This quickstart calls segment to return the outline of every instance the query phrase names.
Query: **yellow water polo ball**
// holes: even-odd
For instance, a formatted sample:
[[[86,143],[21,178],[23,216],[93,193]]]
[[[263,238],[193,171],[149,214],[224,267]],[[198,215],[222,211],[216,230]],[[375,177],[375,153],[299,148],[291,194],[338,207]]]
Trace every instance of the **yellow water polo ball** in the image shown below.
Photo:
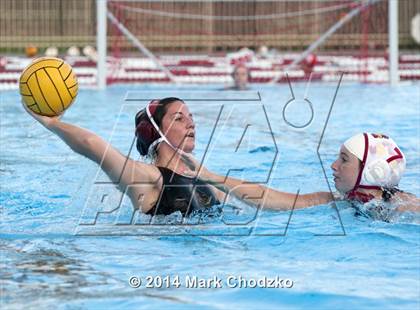
[[[33,111],[38,114],[46,116],[55,116],[59,115],[73,103],[78,91],[78,83],[72,67],[61,59],[52,57],[44,57],[34,60],[22,73],[20,79],[20,93],[25,104]]]

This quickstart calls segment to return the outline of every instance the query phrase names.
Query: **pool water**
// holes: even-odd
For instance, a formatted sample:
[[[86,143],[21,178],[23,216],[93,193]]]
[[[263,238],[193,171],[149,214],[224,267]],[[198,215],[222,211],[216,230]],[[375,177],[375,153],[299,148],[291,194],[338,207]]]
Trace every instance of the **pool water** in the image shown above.
[[[394,214],[384,219],[379,215],[358,215],[354,208],[343,202],[295,211],[259,211],[230,197],[222,210],[216,208],[207,214],[197,214],[184,222],[178,214],[156,219],[134,213],[126,199],[115,209],[119,195],[94,163],[74,153],[60,140],[31,119],[21,107],[18,92],[1,92],[0,172],[1,176],[1,303],[8,308],[34,307],[67,309],[116,307],[133,309],[170,307],[179,308],[336,308],[420,308],[420,223],[418,215],[410,213]],[[420,99],[419,84],[407,83],[394,88],[383,85],[344,84],[340,87],[328,118],[337,84],[293,85],[294,101],[288,86],[253,86],[252,90],[238,93],[217,91],[217,86],[194,86],[130,85],[109,87],[106,91],[82,90],[62,120],[91,130],[109,141],[122,152],[135,159],[140,159],[132,147],[135,112],[144,106],[149,99],[175,95],[185,99],[194,115],[197,133],[195,154],[212,171],[270,185],[283,191],[304,193],[334,189],[330,167],[342,142],[351,135],[362,131],[386,133],[395,139],[407,157],[407,169],[399,187],[420,196],[420,130]],[[294,286],[281,288],[232,288],[225,285],[229,276],[248,279],[275,278],[287,279]],[[187,288],[184,281],[187,276],[204,279],[219,277],[224,284],[222,288]],[[180,278],[181,286],[146,288],[147,276]],[[131,287],[128,280],[133,276],[141,277],[143,284],[138,288]],[[105,201],[100,199],[104,192],[110,197]],[[103,211],[92,225],[98,210]]]

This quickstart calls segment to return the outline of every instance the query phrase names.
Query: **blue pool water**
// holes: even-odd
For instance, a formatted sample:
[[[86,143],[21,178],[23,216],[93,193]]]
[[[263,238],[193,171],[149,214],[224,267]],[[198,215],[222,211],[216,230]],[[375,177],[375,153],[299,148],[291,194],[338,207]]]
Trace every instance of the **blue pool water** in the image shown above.
[[[230,198],[222,211],[190,219],[194,225],[164,225],[179,222],[179,216],[175,214],[147,225],[150,218],[136,215],[134,222],[126,222],[131,207],[126,200],[113,212],[99,216],[95,225],[83,225],[91,222],[96,210],[113,211],[118,196],[94,163],[74,153],[61,141],[32,120],[22,109],[18,92],[1,92],[0,170],[1,174],[1,303],[8,308],[34,307],[68,309],[113,307],[134,309],[163,307],[212,309],[217,308],[348,308],[418,309],[420,305],[420,239],[419,218],[414,214],[393,214],[384,221],[380,216],[355,216],[355,210],[346,203],[320,206],[293,212],[259,211]],[[197,133],[196,154],[199,159],[205,154],[205,165],[212,170],[257,182],[266,182],[272,187],[291,192],[328,191],[328,183],[333,188],[330,166],[341,144],[347,137],[362,131],[387,133],[395,139],[407,157],[407,171],[400,185],[402,189],[420,196],[420,160],[419,153],[420,93],[418,84],[405,84],[396,88],[380,85],[343,84],[339,90],[326,127],[326,123],[336,84],[312,84],[306,94],[313,107],[313,120],[304,128],[295,128],[288,123],[302,126],[312,118],[311,110],[304,98],[306,84],[293,85],[296,98],[285,110],[286,122],[283,117],[283,107],[291,98],[289,86],[254,86],[252,91],[241,93],[213,91],[218,87],[114,86],[105,91],[81,90],[75,103],[62,120],[91,130],[110,141],[122,152],[138,159],[137,153],[132,152],[134,113],[146,104],[146,99],[173,95],[185,98],[194,114]],[[292,288],[230,288],[225,284],[229,276],[253,279],[280,277],[294,282]],[[185,288],[186,276],[208,279],[216,276],[222,280],[224,288]],[[146,276],[179,278],[181,287],[146,288]],[[131,276],[138,276],[144,281],[139,289],[130,287],[128,281]],[[318,147],[323,167],[317,157],[317,148],[324,128],[323,141]],[[99,197],[106,192],[110,198],[104,203]]]

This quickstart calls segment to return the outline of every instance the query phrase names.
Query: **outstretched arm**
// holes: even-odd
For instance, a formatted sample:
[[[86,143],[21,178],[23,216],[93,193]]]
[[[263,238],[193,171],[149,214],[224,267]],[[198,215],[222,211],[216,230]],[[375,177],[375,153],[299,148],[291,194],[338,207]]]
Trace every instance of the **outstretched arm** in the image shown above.
[[[308,194],[298,195],[295,193],[290,193],[278,191],[256,183],[251,183],[241,180],[229,177],[223,177],[202,169],[202,171],[199,176],[200,179],[213,185],[224,192],[233,194],[237,198],[255,206],[259,206],[264,208],[280,210],[287,210],[304,208],[316,205],[325,204],[334,200],[330,192],[317,192]]]
[[[398,206],[396,210],[402,212],[406,211],[415,212],[420,212],[420,199],[418,198],[413,194],[412,194],[405,192],[400,192],[402,193],[398,193],[396,199],[396,203]]]
[[[183,160],[193,172],[189,174],[192,178],[197,176],[204,182],[211,184],[223,192],[232,194],[239,199],[258,207],[280,210],[286,210],[304,208],[316,205],[325,204],[334,200],[333,196],[328,192],[318,192],[307,194],[299,195],[296,193],[290,193],[278,191],[256,183],[250,183],[246,181],[237,179],[230,177],[226,177],[218,175],[209,171],[203,166],[201,166],[191,154],[183,154]]]

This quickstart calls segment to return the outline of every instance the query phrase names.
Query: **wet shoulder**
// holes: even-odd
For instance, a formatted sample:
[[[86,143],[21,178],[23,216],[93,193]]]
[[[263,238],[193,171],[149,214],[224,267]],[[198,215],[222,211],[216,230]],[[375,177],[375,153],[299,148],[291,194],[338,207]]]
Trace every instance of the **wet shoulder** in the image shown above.
[[[405,211],[420,212],[420,199],[418,198],[413,194],[405,192],[399,192],[393,197],[392,202],[396,204],[398,207],[398,211]]]

